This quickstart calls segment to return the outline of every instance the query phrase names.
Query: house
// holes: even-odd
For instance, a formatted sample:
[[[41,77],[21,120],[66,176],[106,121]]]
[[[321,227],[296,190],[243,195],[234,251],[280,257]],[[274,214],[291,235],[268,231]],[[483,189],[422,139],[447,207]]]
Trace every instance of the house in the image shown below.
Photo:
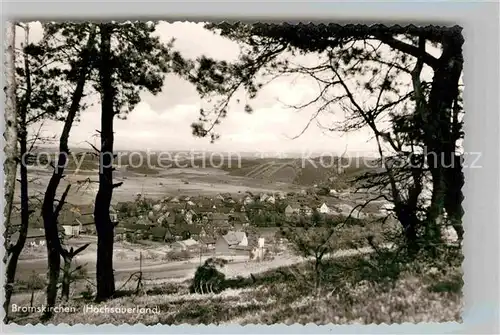
[[[214,249],[217,241],[215,238],[207,236],[200,238],[199,241],[200,245],[201,245],[207,249]]]
[[[168,232],[171,233],[166,235],[170,238],[172,238],[175,240],[186,240],[192,238],[199,238],[204,232],[205,231],[201,227],[197,225],[179,224],[172,227],[168,227]]]
[[[229,222],[229,216],[228,214],[220,213],[213,213],[209,218],[209,222],[215,230],[216,232],[220,233],[224,233],[231,229],[231,226]]]
[[[83,215],[93,215],[94,209],[94,205],[92,204],[86,204],[82,205],[79,205],[74,208],[74,209],[78,214]]]
[[[209,223],[209,219],[207,215],[203,215],[200,220],[200,224],[203,225],[207,225]]]
[[[184,215],[184,219],[187,224],[193,224],[193,220],[196,216],[196,213],[192,210],[188,210]]]
[[[229,218],[229,222],[232,223],[237,223],[244,224],[249,222],[249,220],[246,214],[241,212],[239,213],[234,213],[230,214]]]
[[[187,240],[177,241],[173,242],[171,245],[172,249],[181,250],[187,250],[196,248],[199,244],[198,242],[192,239],[185,239]]]
[[[260,261],[264,259],[265,252],[266,250],[264,249],[265,245],[265,238],[258,238],[257,243],[257,245],[251,247],[253,248],[250,251],[250,259]]]
[[[130,223],[126,223],[120,228],[124,228],[125,232],[125,235],[130,234],[134,235],[137,238],[143,238],[149,234],[150,226],[141,224]],[[118,227],[114,228],[117,229]]]
[[[265,193],[262,193],[260,196],[260,202],[264,202],[268,200],[267,199],[270,197]]]
[[[170,203],[180,203],[180,201],[178,197],[172,197],[174,198],[170,199]]]
[[[179,212],[180,210],[185,208],[187,206],[183,203],[177,202],[173,201],[175,202],[169,202],[169,204],[164,206],[161,211],[166,211],[167,209],[172,212]]]
[[[160,215],[156,221],[157,224],[162,225],[167,223],[167,218],[171,216],[174,216],[169,212],[168,211]]]
[[[228,204],[234,204],[235,202],[231,194],[227,192],[225,193],[219,194],[222,196],[223,200],[223,202],[227,203]],[[221,199],[216,199],[219,200]]]
[[[152,206],[152,210],[155,214],[156,213],[160,212],[163,207],[161,203],[159,203]]]
[[[116,227],[114,230],[114,240],[117,241],[121,241],[126,239],[127,229],[123,227]]]
[[[286,198],[286,194],[283,192],[277,192],[275,196],[275,198],[281,200],[285,200]]]
[[[165,240],[168,230],[168,228],[162,227],[153,227],[150,229],[150,233],[154,241],[160,241],[165,242],[166,238]]]
[[[304,205],[303,207],[302,205],[301,212],[306,216],[312,216],[313,214],[313,209],[310,207],[306,205]]]
[[[223,193],[221,193],[221,194],[225,200],[231,199],[232,197],[231,193],[227,192]]]
[[[218,194],[215,198],[216,200],[223,201],[225,200],[224,196],[222,194]]]
[[[269,196],[268,198],[267,196],[266,202],[273,204],[275,204],[276,200],[274,196]]]
[[[326,204],[327,203],[323,203],[318,209],[318,212],[324,214],[329,214],[331,210],[330,209]]]
[[[71,225],[75,223],[75,219],[77,218],[78,214],[71,210],[67,210],[63,209],[59,214],[58,219],[58,223],[61,225]]]
[[[247,195],[243,200],[243,204],[247,206],[253,203],[254,203],[254,202],[253,198],[249,195]]]
[[[91,214],[82,214],[79,216],[75,218],[76,223],[80,224],[79,225],[79,234],[95,234],[96,232],[95,224],[93,216],[93,214],[89,213]]]
[[[95,234],[94,211],[94,204],[77,205],[71,209],[72,214],[66,217],[72,221],[76,221],[80,226],[80,233],[90,233]],[[110,205],[109,210],[111,222],[115,224],[115,225],[119,222],[118,217],[118,212],[113,205]]]
[[[229,223],[229,214],[221,213],[212,213],[209,217],[210,222],[211,222],[215,225],[225,225]]]
[[[243,230],[247,225],[242,223],[236,222],[232,222],[231,225],[231,229],[236,230]]]
[[[300,207],[298,206],[296,207],[289,204],[285,209],[285,214],[286,216],[290,216],[294,215],[299,214],[300,210]]]
[[[202,206],[198,208],[195,210],[199,213],[201,213],[206,214],[211,213],[213,212],[213,208],[209,206]]]
[[[202,198],[197,201],[197,205],[200,207],[210,207],[211,203],[211,200],[206,198]]]
[[[65,224],[61,226],[63,227],[65,236],[70,237],[80,236],[80,224],[75,222],[76,223],[69,224]]]
[[[169,215],[169,216],[165,218],[163,222],[168,226],[175,225],[176,221],[176,219],[175,215]]]
[[[234,213],[234,211],[233,208],[225,206],[221,206],[220,208],[219,206],[218,212],[221,213],[227,214],[231,213],[232,209]]]
[[[111,205],[109,209],[110,213],[110,216],[111,222],[116,223],[118,222],[118,213],[112,205]]]
[[[215,244],[215,252],[218,254],[227,255],[231,255],[240,254],[249,255],[250,248],[248,246],[248,239],[246,233],[241,231],[229,231],[228,233],[218,238]]]
[[[237,204],[233,207],[235,210],[235,212],[246,212],[246,208],[245,205],[241,204]]]
[[[203,226],[197,226],[199,227],[198,238],[198,239],[205,238],[208,236],[207,231]]]
[[[225,235],[223,236],[224,238],[230,246],[236,246],[234,245],[243,246],[248,246],[248,238],[246,233],[242,231],[230,231]]]

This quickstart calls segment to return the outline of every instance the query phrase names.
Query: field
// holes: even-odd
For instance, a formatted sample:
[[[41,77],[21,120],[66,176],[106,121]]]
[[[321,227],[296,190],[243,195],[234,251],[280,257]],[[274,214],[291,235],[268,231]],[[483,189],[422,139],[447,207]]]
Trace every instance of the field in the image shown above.
[[[255,158],[248,157],[206,158],[194,156],[184,160],[162,160],[152,154],[147,157],[145,153],[140,160],[137,156],[129,157],[125,155],[115,162],[117,169],[114,176],[117,182],[123,182],[122,186],[114,191],[113,202],[132,201],[136,194],[140,193],[151,198],[159,198],[166,195],[214,195],[220,193],[243,193],[247,191],[254,193],[284,191],[299,191],[314,185],[327,182],[329,178],[337,176],[334,158],[321,159]],[[95,197],[98,168],[98,162],[94,156],[88,154],[70,158],[65,171],[66,179],[60,186],[61,191],[69,183],[73,184],[68,200],[73,203],[90,203]],[[40,164],[30,167],[30,177],[33,181],[31,191],[35,194],[43,194],[52,170]],[[345,174],[335,182],[340,187],[347,186],[346,179],[352,178],[356,174],[366,170],[360,161],[352,160],[352,166],[344,168]]]

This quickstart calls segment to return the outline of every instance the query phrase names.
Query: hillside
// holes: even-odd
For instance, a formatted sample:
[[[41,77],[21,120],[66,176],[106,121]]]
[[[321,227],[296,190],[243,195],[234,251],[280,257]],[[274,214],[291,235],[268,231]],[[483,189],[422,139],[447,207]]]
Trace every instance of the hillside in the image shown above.
[[[209,155],[205,153],[195,154],[191,156],[173,152],[164,154],[141,152],[137,153],[127,152],[121,152],[114,162],[115,166],[126,166],[126,170],[130,173],[152,176],[167,170],[197,168],[214,168],[222,170],[232,176],[258,180],[268,184],[279,183],[293,184],[308,187],[318,184],[326,184],[332,187],[333,180],[343,185],[351,178],[371,168],[366,166],[368,161],[364,158],[344,158],[341,165],[343,170],[340,176],[338,170],[340,158],[331,156],[308,158],[277,158],[243,157],[216,155]],[[98,158],[89,151],[75,150],[69,156],[67,167],[68,171],[75,171],[78,166],[81,173],[98,170]],[[49,166],[49,161],[55,161],[56,151],[49,155],[45,154],[30,163],[35,166]]]
[[[245,177],[265,180],[271,183],[276,182],[281,182],[290,183],[303,186],[312,186],[316,184],[328,183],[335,179],[349,179],[361,173],[368,171],[371,167],[367,167],[363,163],[361,159],[353,159],[350,165],[343,168],[342,178],[339,178],[338,167],[338,158],[325,157],[323,158],[317,157],[309,160],[305,159],[260,159],[246,160],[242,161],[241,168],[224,168],[232,175]],[[348,165],[345,160],[342,165]]]

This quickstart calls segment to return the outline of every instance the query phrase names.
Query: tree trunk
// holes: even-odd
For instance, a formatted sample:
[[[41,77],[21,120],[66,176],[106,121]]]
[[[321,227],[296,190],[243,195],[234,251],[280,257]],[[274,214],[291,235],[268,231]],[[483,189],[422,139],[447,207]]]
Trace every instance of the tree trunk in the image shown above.
[[[402,224],[404,238],[410,255],[414,255],[418,252],[420,247],[418,241],[418,237],[417,230],[420,223],[415,215],[415,211],[409,204],[399,201],[401,202],[396,203],[394,208],[395,214],[398,220]]]
[[[462,189],[465,181],[463,172],[462,157],[459,153],[453,156],[453,163],[452,168],[445,171],[445,180],[448,191],[445,198],[445,209],[448,214],[448,218],[452,226],[455,230],[457,234],[459,243],[462,243],[464,232],[462,224],[462,219],[464,212],[462,204],[464,198]],[[454,145],[456,141],[461,138],[461,124],[459,120],[459,113],[461,112],[461,108],[458,103],[459,103],[458,95],[454,103],[452,120],[453,124],[452,141]]]
[[[436,225],[436,221],[441,221],[443,210],[447,210],[448,216],[461,222],[463,213],[462,202],[463,198],[461,178],[462,174],[462,166],[454,162],[456,154],[456,140],[455,125],[453,121],[453,106],[459,94],[458,84],[463,68],[463,62],[462,47],[464,40],[460,32],[454,32],[444,37],[442,44],[443,51],[439,61],[439,66],[434,67],[434,75],[429,100],[429,105],[427,119],[430,125],[426,138],[427,146],[431,151],[428,155],[433,155],[435,160],[430,167],[433,179],[433,193],[428,222],[429,225]],[[428,227],[432,231],[440,227]],[[455,222],[456,227],[460,223]]]
[[[14,252],[9,256],[8,263],[6,269],[6,274],[5,295],[5,299],[3,307],[6,314],[4,323],[7,323],[10,307],[10,302],[13,290],[13,286],[15,279],[15,275],[18,261],[20,253]]]
[[[96,275],[97,277],[97,291],[96,300],[101,301],[106,300],[113,296],[115,292],[114,274],[113,265],[113,249],[114,225],[111,221],[109,208],[111,203],[113,188],[112,172],[114,131],[113,130],[114,108],[114,88],[112,82],[111,45],[112,28],[107,24],[100,24],[101,42],[101,60],[99,69],[101,92],[101,145],[99,175],[99,187],[95,202],[94,216],[98,238],[97,261]]]
[[[53,233],[52,232],[53,228],[49,228],[47,233],[47,228],[46,231],[47,246],[48,258],[48,284],[46,293],[47,295],[47,305],[48,309],[43,316],[44,319],[48,319],[52,316],[52,312],[48,310],[55,305],[57,297],[57,286],[59,278],[60,264],[60,254],[58,248],[57,243],[54,238],[50,237]],[[52,217],[47,220],[51,220]],[[44,217],[44,222],[46,219]],[[56,232],[57,235],[57,229]]]
[[[433,186],[430,206],[427,212],[427,216],[424,229],[425,229],[425,234],[426,240],[431,244],[439,243],[440,239],[441,227],[437,226],[441,223],[441,219],[443,215],[444,205],[444,200],[446,192],[443,181],[442,173],[442,169],[439,165],[441,163],[431,163],[437,167],[431,167],[432,181]]]
[[[29,214],[28,173],[25,158],[27,151],[27,117],[28,107],[31,97],[31,81],[27,58],[25,57],[24,61],[26,72],[27,85],[25,98],[20,109],[15,108],[18,122],[17,132],[19,143],[20,155],[17,159],[21,160],[20,169],[20,175],[21,215],[21,226],[19,230],[19,236],[14,246],[9,248],[7,252],[9,256],[6,272],[6,294],[4,304],[4,308],[6,312],[6,321],[8,318],[8,312],[14,284],[16,271],[19,257],[24,247],[26,242],[29,224]],[[26,27],[26,39],[28,42],[29,31]]]
[[[464,177],[462,169],[461,157],[457,155],[455,158],[454,166],[445,171],[446,184],[447,192],[444,201],[445,201],[444,205],[451,225],[454,229],[456,231],[459,243],[462,243],[464,232],[462,221],[464,212],[462,204],[464,198],[462,189],[464,185]]]
[[[33,307],[34,299],[35,290],[33,287],[31,290],[30,303],[30,307]]]
[[[314,268],[315,274],[315,280],[314,287],[315,293],[318,297],[319,296],[321,283],[321,258],[316,256]]]
[[[5,64],[6,70],[6,92],[7,98],[5,104],[5,109],[4,113],[5,121],[5,132],[4,130],[5,145],[3,149],[5,154],[4,168],[5,178],[4,191],[5,189],[5,206],[4,211],[6,228],[10,227],[10,221],[14,195],[17,170],[17,118],[16,95],[15,54],[15,22],[8,22],[7,27],[7,40],[9,44],[7,51],[7,55]]]
[[[44,197],[42,208],[42,214],[44,225],[48,256],[48,261],[49,283],[47,289],[47,307],[51,307],[55,304],[57,296],[57,287],[61,263],[61,255],[62,247],[59,239],[58,226],[58,209],[54,208],[57,189],[62,178],[69,154],[68,139],[74,120],[79,109],[89,71],[90,59],[90,49],[93,45],[95,40],[95,32],[91,32],[86,48],[82,55],[82,63],[76,87],[72,97],[72,102],[70,108],[66,117],[63,129],[59,142],[59,151],[58,160],[48,184]],[[46,311],[45,318],[50,318],[52,315],[50,311]],[[63,200],[58,205],[59,210],[62,208]]]
[[[18,240],[15,245],[10,251],[10,257],[8,261],[6,276],[6,297],[5,304],[6,318],[10,303],[18,260],[26,242],[29,224],[29,206],[28,183],[28,173],[26,164],[22,163],[20,166],[21,200],[21,225]],[[25,156],[27,149],[26,110],[21,111],[20,120],[21,118],[19,136],[21,158]]]
[[[61,292],[61,297],[63,301],[68,301],[69,299],[70,290],[71,276],[71,263],[72,259],[70,258],[64,258],[64,263],[63,274]]]

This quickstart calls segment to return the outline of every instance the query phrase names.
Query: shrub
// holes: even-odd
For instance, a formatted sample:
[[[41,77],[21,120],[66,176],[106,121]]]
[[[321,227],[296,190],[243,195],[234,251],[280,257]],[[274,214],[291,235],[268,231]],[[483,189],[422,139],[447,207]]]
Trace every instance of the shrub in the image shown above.
[[[218,270],[228,263],[228,261],[224,259],[216,258],[208,258],[204,264],[198,267],[193,280],[190,290],[193,293],[220,293],[224,289],[225,279],[225,275]]]

